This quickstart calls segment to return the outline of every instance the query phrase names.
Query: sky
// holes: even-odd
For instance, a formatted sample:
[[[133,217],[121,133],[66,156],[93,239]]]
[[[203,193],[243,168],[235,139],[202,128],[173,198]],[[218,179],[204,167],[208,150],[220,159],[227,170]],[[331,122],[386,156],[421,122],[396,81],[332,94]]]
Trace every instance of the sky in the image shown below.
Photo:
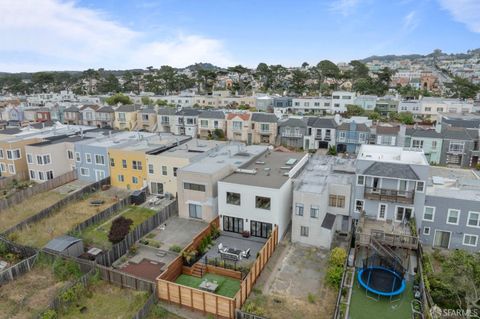
[[[167,66],[184,67],[197,62],[207,62],[220,66],[243,65],[255,68],[260,62],[293,66],[304,63],[315,64],[324,59],[329,59],[335,62],[345,62],[374,55],[419,53],[427,54],[438,48],[448,53],[457,53],[480,47],[480,0],[217,0],[0,0],[0,72],[27,72],[53,70],[84,70],[88,68],[125,69]]]

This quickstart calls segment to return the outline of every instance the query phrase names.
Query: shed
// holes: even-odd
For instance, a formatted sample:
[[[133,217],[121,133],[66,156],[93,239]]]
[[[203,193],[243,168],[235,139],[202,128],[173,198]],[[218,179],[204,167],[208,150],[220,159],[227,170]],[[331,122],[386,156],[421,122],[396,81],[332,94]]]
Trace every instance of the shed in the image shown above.
[[[60,236],[50,241],[44,248],[52,251],[70,256],[77,257],[84,253],[84,248],[82,239],[70,236],[64,235],[65,236]]]

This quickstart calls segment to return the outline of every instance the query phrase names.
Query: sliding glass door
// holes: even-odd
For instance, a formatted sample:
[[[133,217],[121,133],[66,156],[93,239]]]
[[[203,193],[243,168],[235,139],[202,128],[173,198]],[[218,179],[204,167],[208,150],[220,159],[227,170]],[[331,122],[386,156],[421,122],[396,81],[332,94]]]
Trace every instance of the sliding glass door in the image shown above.
[[[272,224],[268,223],[265,223],[257,221],[251,221],[250,230],[251,236],[266,238],[271,234],[272,230]]]
[[[242,218],[238,218],[226,216],[223,216],[223,230],[226,231],[237,233],[242,233],[243,231],[244,220]]]

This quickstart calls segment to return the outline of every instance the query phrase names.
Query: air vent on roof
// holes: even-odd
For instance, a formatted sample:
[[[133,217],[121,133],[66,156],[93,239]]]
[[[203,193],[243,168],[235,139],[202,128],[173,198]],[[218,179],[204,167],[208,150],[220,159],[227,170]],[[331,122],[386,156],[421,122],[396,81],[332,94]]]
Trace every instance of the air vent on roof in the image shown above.
[[[288,166],[283,166],[279,169],[285,170],[289,170],[292,168]]]
[[[297,161],[297,159],[293,158],[290,159],[284,164],[289,165],[294,165]]]
[[[263,161],[256,161],[256,164],[263,165],[266,163]]]
[[[234,172],[240,173],[254,175],[257,173],[257,170],[253,169],[238,169]]]
[[[282,174],[285,176],[289,176],[289,172],[286,172]]]

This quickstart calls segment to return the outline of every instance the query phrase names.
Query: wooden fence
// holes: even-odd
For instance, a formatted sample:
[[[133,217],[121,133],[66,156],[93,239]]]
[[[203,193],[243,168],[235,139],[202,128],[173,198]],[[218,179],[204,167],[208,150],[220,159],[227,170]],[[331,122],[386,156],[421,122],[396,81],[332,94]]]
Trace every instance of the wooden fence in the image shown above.
[[[152,310],[153,306],[156,304],[157,300],[156,291],[154,291],[149,297],[145,303],[142,307],[132,318],[133,319],[142,319],[147,318]]]
[[[5,284],[10,281],[11,281],[25,273],[29,272],[32,268],[37,258],[38,254],[36,254],[0,272],[0,286]]]
[[[14,181],[15,180],[19,181],[23,181],[27,179],[27,177],[26,173],[22,171],[23,172],[18,172],[16,175],[7,177],[4,177],[0,179],[0,189],[2,189],[8,186],[8,184]]]
[[[18,204],[22,202],[26,199],[37,194],[48,191],[72,181],[77,178],[77,174],[75,170],[74,170],[39,184],[36,184],[31,187],[26,188],[11,195],[7,198],[0,200],[0,212],[14,205]],[[0,181],[3,182],[3,180]]]
[[[85,186],[77,191],[65,197],[51,206],[44,209],[40,211],[36,214],[11,227],[3,232],[2,235],[6,236],[14,232],[22,229],[29,224],[37,222],[55,213],[59,209],[64,206],[83,197],[86,194],[94,192],[101,188],[102,186],[110,183],[110,179],[108,176],[107,178]]]
[[[210,234],[213,226],[217,228],[218,230],[219,226],[219,218],[218,216],[213,220],[199,233],[195,236],[192,240],[184,249],[185,251],[192,250],[197,250],[197,249],[201,242],[203,238]]]
[[[140,239],[155,228],[164,223],[170,217],[177,214],[177,201],[175,200],[151,217],[138,226],[132,231],[120,242],[112,246],[112,248],[96,257],[96,262],[102,265],[109,267],[122,256],[127,253],[131,246]]]
[[[231,298],[178,284],[174,282],[179,275],[183,273],[183,261],[181,256],[179,256],[169,264],[168,268],[157,278],[157,292],[159,299],[178,304],[194,310],[212,314],[218,317],[231,319],[235,318],[237,308],[241,308],[251,291],[258,277],[273,253],[276,247],[278,239],[278,228],[275,227],[270,237],[260,251],[250,271],[241,283],[240,288],[235,297]],[[208,267],[214,267],[213,271],[221,271],[223,275],[229,276],[233,274],[235,279],[242,274],[235,271],[226,272],[227,270],[209,265]],[[192,242],[187,248],[196,247],[201,240],[202,236],[196,236]],[[201,234],[205,235],[204,230]]]
[[[263,317],[253,314],[242,311],[239,309],[237,309],[236,312],[236,319],[268,319],[264,317]]]

